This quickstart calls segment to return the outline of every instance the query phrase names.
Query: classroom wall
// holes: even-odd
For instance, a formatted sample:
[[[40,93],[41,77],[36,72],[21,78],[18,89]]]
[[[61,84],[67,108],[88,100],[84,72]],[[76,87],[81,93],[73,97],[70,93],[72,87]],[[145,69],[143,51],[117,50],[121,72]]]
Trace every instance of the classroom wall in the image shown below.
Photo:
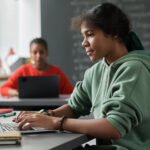
[[[87,56],[86,56],[84,48],[81,47],[82,37],[80,33],[75,31],[71,31],[71,18],[92,7],[101,2],[110,2],[114,3],[124,10],[128,15],[131,20],[133,27],[134,31],[138,34],[144,45],[145,49],[150,49],[150,28],[149,24],[150,12],[149,8],[150,4],[149,0],[92,0],[41,0],[41,31],[42,37],[46,38],[48,42],[49,46],[49,59],[48,57],[49,62],[56,64],[61,67],[68,76],[72,83],[75,84],[78,80],[82,80],[85,70],[91,66],[92,64]]]
[[[6,53],[9,48],[13,46],[15,50],[16,49],[18,48],[17,46],[17,42],[18,36],[17,38],[18,28],[18,18],[16,17],[18,13],[16,2],[14,0],[10,0],[8,4],[8,0],[0,0],[0,55],[1,57]]]
[[[4,69],[3,73],[0,73],[0,75],[3,74],[10,74],[10,69],[9,69],[7,64],[13,64],[18,58],[19,57],[30,57],[29,48],[29,44],[32,39],[36,37],[40,37],[41,35],[41,17],[40,4],[40,0],[0,0],[0,61],[2,61],[2,66]],[[6,56],[8,55],[9,51],[12,47],[14,49],[15,55],[6,61]]]
[[[41,23],[40,4],[40,0],[0,0],[0,57],[5,57],[11,47],[12,47],[17,54],[25,57],[29,57],[29,43],[33,38],[41,36]]]
[[[19,21],[18,42],[18,52],[20,56],[28,57],[30,56],[29,51],[29,44],[32,39],[36,37],[40,37],[41,35],[41,21],[40,0],[19,0],[18,3],[19,1],[18,17]]]

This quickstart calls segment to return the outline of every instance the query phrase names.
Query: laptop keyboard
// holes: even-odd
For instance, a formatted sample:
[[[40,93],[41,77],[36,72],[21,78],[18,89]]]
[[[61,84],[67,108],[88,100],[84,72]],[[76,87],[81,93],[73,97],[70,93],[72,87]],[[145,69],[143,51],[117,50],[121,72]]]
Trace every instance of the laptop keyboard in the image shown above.
[[[19,131],[23,134],[34,133],[54,133],[58,130],[50,130],[43,128],[37,127],[33,127],[27,130],[19,130],[18,125],[17,123],[11,122],[12,123],[8,122],[10,123],[0,123],[0,134],[1,132],[10,131]]]
[[[2,131],[0,132],[9,131],[19,131],[18,127],[16,123],[1,123],[1,125]]]

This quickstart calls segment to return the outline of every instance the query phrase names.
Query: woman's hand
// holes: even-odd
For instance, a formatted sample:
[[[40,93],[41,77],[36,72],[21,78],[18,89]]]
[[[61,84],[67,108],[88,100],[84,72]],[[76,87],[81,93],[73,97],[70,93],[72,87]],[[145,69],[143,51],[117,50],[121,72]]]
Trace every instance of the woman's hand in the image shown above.
[[[14,89],[10,89],[8,92],[8,97],[18,96],[19,95],[18,90]]]
[[[23,115],[28,114],[33,114],[37,112],[27,111],[22,111],[16,116],[18,117],[13,118],[13,120],[11,121],[18,123],[19,123],[19,121],[22,117]]]
[[[18,125],[19,128],[24,130],[27,129],[31,128],[32,127],[40,127],[48,129],[58,129],[59,127],[59,123],[61,118],[56,117],[52,117],[45,115],[33,112],[21,112],[17,117],[17,119],[15,119],[15,122],[19,123],[19,127]]]

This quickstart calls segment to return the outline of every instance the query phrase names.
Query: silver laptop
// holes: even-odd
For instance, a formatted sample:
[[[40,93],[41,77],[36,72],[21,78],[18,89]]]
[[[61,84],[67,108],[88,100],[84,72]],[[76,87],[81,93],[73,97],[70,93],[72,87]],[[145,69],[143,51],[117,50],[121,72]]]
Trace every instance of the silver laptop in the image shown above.
[[[47,75],[45,76],[20,76],[18,79],[18,86],[19,94],[19,98],[49,98],[58,97],[59,95],[59,76],[57,75]]]
[[[38,133],[51,133],[58,132],[58,130],[49,130],[44,128],[36,127],[32,127],[31,129],[25,130],[19,130],[18,128],[18,124],[13,122],[9,122],[11,123],[0,123],[0,132],[11,131],[19,131],[23,134],[27,134]]]

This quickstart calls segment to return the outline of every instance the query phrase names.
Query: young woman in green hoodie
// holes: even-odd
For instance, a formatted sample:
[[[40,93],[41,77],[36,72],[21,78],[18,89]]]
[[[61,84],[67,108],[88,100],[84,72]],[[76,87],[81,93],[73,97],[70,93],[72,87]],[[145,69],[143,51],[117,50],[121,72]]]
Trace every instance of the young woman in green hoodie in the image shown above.
[[[110,142],[101,142],[104,140],[98,140],[97,145],[90,148],[96,149],[109,149],[128,150],[149,149],[150,145],[150,134],[149,130],[150,120],[150,108],[149,110],[150,102],[149,96],[150,82],[150,61],[149,52],[145,51],[143,47],[135,33],[131,31],[130,23],[126,15],[116,6],[110,3],[104,3],[90,10],[86,13],[76,18],[74,24],[80,29],[84,39],[83,38],[82,46],[84,46],[87,54],[92,62],[98,62],[85,72],[84,80],[77,83],[75,88],[67,104],[57,109],[53,110],[53,116],[30,112],[22,112],[13,120],[19,124],[19,129],[26,129],[34,126],[45,127],[43,128],[66,130],[90,135],[95,137],[98,139],[108,139]],[[94,115],[94,119],[77,119],[78,117],[90,114],[91,111]],[[24,124],[28,122],[28,126]],[[86,146],[84,149],[88,149]]]

